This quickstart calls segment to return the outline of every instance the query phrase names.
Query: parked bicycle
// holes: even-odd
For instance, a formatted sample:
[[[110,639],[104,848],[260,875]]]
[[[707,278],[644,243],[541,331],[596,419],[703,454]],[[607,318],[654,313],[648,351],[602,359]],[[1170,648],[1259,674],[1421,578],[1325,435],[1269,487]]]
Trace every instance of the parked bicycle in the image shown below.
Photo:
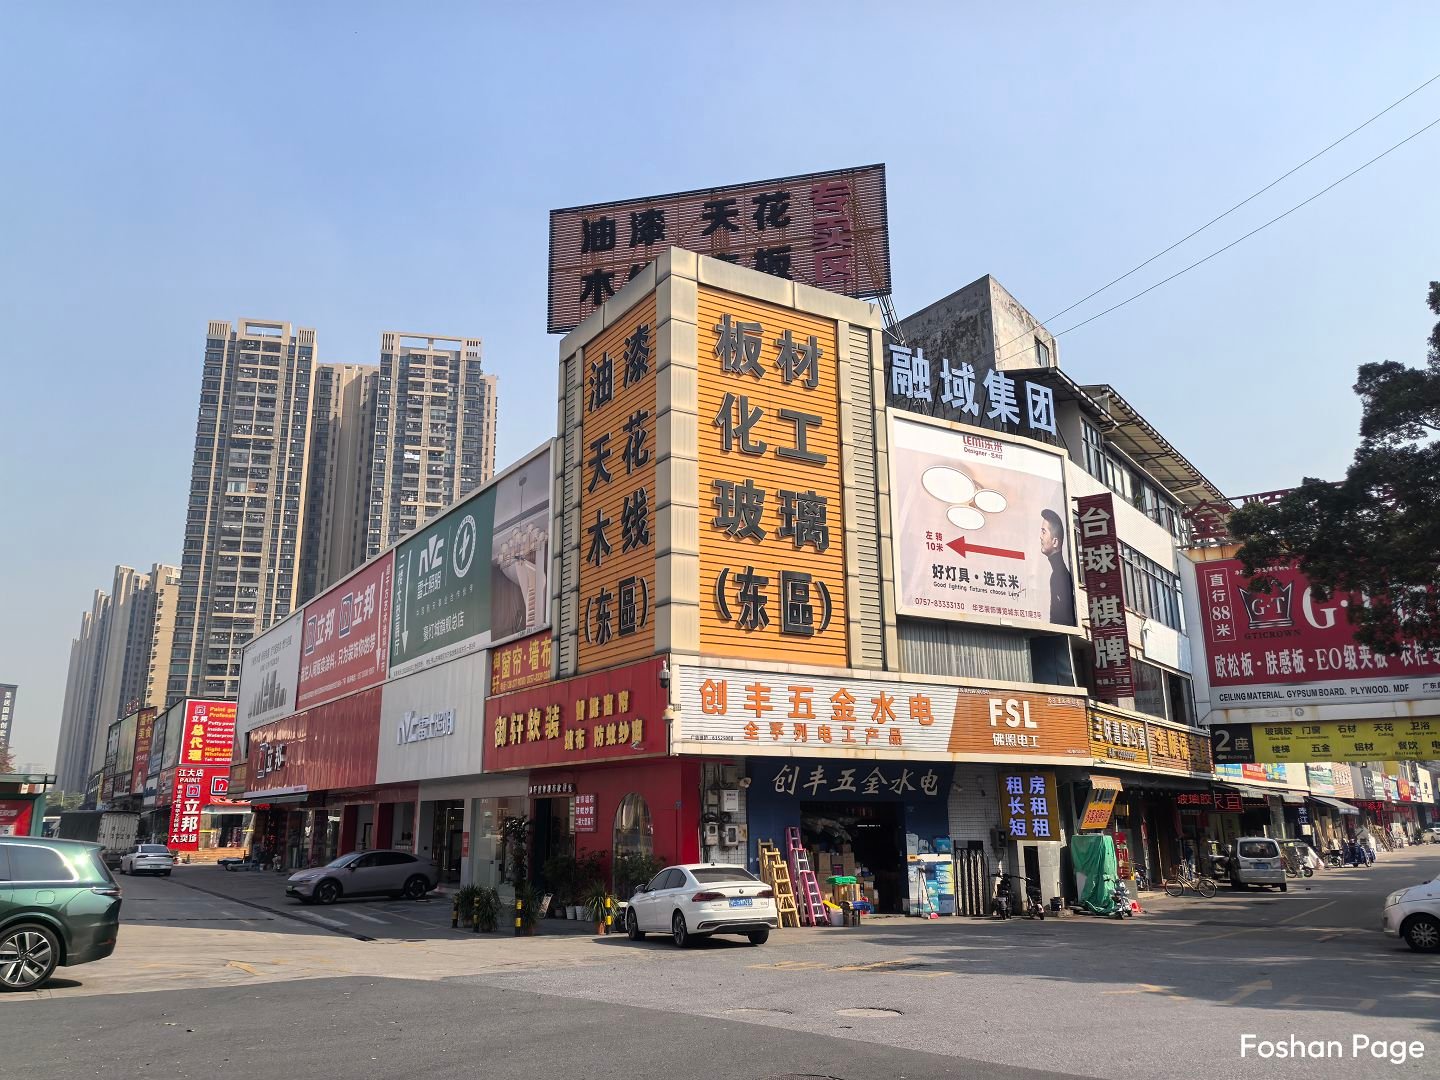
[[[1188,889],[1205,898],[1213,897],[1217,890],[1215,881],[1208,877],[1196,875],[1192,866],[1188,863],[1175,866],[1163,886],[1168,896],[1179,897]]]

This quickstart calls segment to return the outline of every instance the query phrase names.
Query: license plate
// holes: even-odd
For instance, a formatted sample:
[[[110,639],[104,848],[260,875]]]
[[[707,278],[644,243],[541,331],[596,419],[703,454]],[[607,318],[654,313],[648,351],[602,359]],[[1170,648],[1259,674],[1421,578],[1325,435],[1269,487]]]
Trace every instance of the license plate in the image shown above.
[[[1255,864],[1257,869],[1261,869],[1268,870],[1274,868],[1271,863],[1265,862],[1259,862]]]
[[[734,907],[749,907],[753,906],[753,900],[750,898],[732,898],[729,902],[729,906]]]

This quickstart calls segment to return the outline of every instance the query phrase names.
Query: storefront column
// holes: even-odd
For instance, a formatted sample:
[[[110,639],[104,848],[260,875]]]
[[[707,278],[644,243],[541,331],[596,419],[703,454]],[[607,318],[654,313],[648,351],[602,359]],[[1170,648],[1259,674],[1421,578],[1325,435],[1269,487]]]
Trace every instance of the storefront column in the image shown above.
[[[375,847],[386,850],[392,846],[395,803],[383,803],[376,806],[375,836]]]
[[[341,853],[355,850],[360,806],[352,804],[342,807],[339,841],[339,849]]]

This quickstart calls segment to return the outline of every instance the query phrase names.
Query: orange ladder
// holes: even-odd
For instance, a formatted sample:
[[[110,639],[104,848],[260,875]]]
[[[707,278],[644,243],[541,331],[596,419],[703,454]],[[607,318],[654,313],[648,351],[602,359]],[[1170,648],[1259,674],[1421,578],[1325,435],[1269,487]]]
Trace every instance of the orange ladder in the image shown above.
[[[761,841],[759,845],[761,876],[774,892],[781,927],[799,927],[800,921],[794,893],[788,868],[778,848],[771,841]]]

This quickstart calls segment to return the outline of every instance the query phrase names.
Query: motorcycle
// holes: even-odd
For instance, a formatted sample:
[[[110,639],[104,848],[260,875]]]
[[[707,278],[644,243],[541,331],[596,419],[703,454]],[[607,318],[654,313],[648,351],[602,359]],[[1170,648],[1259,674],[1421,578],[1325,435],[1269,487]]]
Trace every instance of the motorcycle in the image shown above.
[[[1332,847],[1326,851],[1322,857],[1324,864],[1327,868],[1340,868],[1344,866],[1345,862],[1345,857],[1341,849]]]
[[[1121,919],[1132,917],[1133,913],[1131,898],[1124,882],[1117,880],[1115,887],[1112,891],[1111,898],[1115,906],[1115,910],[1111,917]]]
[[[997,871],[995,875],[994,894],[991,904],[991,914],[1007,921],[1013,915],[1013,897],[1010,884],[1012,876],[1002,871]]]
[[[996,895],[992,903],[992,913],[1005,920],[1015,914],[1012,881],[1018,880],[1024,883],[1025,900],[1022,912],[1027,918],[1044,920],[1046,916],[1041,887],[1026,876],[997,872],[996,877]]]

